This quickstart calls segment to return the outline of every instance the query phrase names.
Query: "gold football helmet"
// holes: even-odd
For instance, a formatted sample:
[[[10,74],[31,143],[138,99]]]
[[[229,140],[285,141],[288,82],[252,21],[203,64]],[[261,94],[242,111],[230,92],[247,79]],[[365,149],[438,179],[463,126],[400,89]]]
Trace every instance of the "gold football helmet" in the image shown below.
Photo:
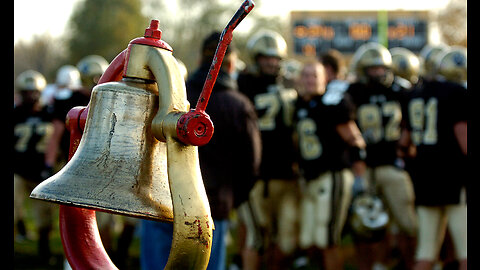
[[[278,33],[274,31],[264,29],[256,33],[248,40],[247,45],[247,49],[254,60],[258,55],[262,55],[276,57],[282,59],[287,57],[287,45],[285,39]]]
[[[34,70],[27,70],[18,75],[18,76],[16,80],[16,87],[18,91],[41,91],[45,88],[46,84],[46,80],[44,76],[40,73]]]
[[[444,51],[438,58],[436,63],[438,74],[444,78],[449,81],[453,81],[459,83],[464,83],[467,79],[467,49],[463,47],[457,46],[453,46],[448,50]]]
[[[390,53],[387,48],[380,44],[375,42],[368,42],[359,47],[356,51],[352,58],[352,68],[355,72],[356,78],[359,82],[367,83],[373,79],[387,86],[391,85],[393,81],[393,73],[391,72],[392,64],[392,57]],[[377,78],[370,78],[365,70],[371,67],[385,67],[386,69],[385,75]]]
[[[428,79],[432,79],[436,76],[437,72],[436,65],[436,60],[439,55],[448,48],[446,45],[429,45],[427,44],[421,51],[420,53],[421,69],[420,71],[422,76]]]
[[[394,74],[405,79],[409,81],[413,84],[417,83],[420,70],[420,61],[418,57],[411,51],[406,48],[400,47],[397,47],[390,49],[390,51],[392,58],[392,69]]]
[[[76,89],[80,87],[81,87],[81,78],[80,73],[76,67],[71,65],[64,65],[58,69],[56,76],[56,80],[55,83],[58,87],[63,88]]]
[[[381,199],[377,196],[370,193],[364,193],[359,195],[353,199],[350,220],[350,227],[357,236],[369,238],[376,237],[384,233],[389,222],[389,216]]]
[[[96,55],[90,55],[81,59],[77,64],[77,68],[80,73],[81,80],[83,86],[90,89],[97,84],[97,82],[108,66],[110,64],[102,56]]]

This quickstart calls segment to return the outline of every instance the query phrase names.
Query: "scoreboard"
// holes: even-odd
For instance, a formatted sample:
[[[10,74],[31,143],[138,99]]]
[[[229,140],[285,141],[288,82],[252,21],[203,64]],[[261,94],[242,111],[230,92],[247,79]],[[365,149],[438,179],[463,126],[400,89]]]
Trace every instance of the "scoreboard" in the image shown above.
[[[291,34],[293,41],[293,52],[295,56],[311,56],[318,55],[331,49],[336,49],[343,53],[348,54],[354,53],[358,47],[367,42],[379,42],[385,45],[385,40],[388,44],[388,48],[399,47],[404,47],[416,53],[418,53],[428,43],[428,11],[387,11],[327,11],[323,12],[307,11],[292,11],[291,16],[292,30]]]

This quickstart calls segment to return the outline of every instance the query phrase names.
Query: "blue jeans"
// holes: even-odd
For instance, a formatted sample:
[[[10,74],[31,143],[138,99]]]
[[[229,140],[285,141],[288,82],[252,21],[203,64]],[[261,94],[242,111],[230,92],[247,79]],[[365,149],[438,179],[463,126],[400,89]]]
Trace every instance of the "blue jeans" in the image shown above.
[[[173,234],[173,224],[169,223],[159,222],[147,220],[141,220],[141,246],[140,261],[142,270],[149,270],[164,269],[168,260]],[[209,264],[208,265],[207,270],[226,270],[226,237],[229,225],[228,220],[214,220],[215,230],[213,230],[212,246]]]

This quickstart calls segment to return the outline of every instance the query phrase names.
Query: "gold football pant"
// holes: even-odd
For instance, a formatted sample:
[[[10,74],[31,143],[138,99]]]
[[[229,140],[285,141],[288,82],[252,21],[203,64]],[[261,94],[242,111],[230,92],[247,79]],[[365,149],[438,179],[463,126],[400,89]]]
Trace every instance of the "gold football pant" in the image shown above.
[[[417,219],[414,202],[415,198],[413,186],[410,176],[407,172],[394,166],[388,165],[384,165],[373,168],[367,168],[366,177],[367,183],[370,185],[374,184],[376,189],[380,194],[383,199],[390,214],[391,220],[397,225],[401,232],[405,233],[410,236],[415,236],[417,231]]]
[[[298,182],[293,180],[272,179],[268,181],[268,189],[265,191],[265,181],[261,180],[256,183],[251,191],[248,204],[245,203],[240,206],[238,212],[240,217],[247,227],[246,244],[249,248],[258,247],[260,242],[267,246],[271,244],[277,244],[284,254],[290,254],[296,249],[297,235],[297,214],[299,194],[298,189]]]
[[[299,244],[300,248],[304,249],[315,246],[321,249],[339,244],[341,239],[341,233],[347,217],[352,195],[351,191],[354,179],[352,172],[347,169],[337,172],[328,172],[321,174],[317,179],[307,181],[300,204],[299,237]]]
[[[435,206],[418,206],[417,209],[419,221],[419,228],[417,248],[417,252],[416,256],[417,260],[426,260],[433,261],[437,259],[442,244],[444,239],[447,227],[448,226],[453,242],[457,259],[461,260],[467,258],[467,208],[466,204],[459,204],[457,205]]]

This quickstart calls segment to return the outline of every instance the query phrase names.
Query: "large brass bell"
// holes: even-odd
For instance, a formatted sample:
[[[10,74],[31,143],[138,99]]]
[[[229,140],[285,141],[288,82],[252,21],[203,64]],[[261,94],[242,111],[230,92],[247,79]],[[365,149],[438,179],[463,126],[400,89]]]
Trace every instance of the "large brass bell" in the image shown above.
[[[169,47],[162,48],[140,44],[136,44],[132,41],[128,48],[123,80],[119,82],[111,82],[97,85],[92,92],[84,133],[74,156],[60,172],[43,182],[33,190],[31,197],[39,199],[137,217],[169,221],[173,221],[173,209],[168,177],[166,141],[158,141],[152,131],[152,122],[159,109],[159,87],[164,97],[162,110],[164,115],[174,106],[184,112],[188,111],[184,83]],[[147,68],[149,58],[155,58],[154,64]],[[178,96],[177,100],[168,100],[169,96]],[[152,69],[157,73],[157,77],[153,76]],[[193,165],[186,162],[184,167]]]
[[[158,100],[156,83],[136,83],[125,80],[121,82],[106,83],[96,86],[92,93],[86,124],[82,139],[74,156],[61,171],[37,186],[30,196],[33,198],[90,208],[138,217],[168,221],[173,221],[173,209],[167,173],[166,143],[157,140],[153,135],[151,129],[151,123],[158,110]]]

